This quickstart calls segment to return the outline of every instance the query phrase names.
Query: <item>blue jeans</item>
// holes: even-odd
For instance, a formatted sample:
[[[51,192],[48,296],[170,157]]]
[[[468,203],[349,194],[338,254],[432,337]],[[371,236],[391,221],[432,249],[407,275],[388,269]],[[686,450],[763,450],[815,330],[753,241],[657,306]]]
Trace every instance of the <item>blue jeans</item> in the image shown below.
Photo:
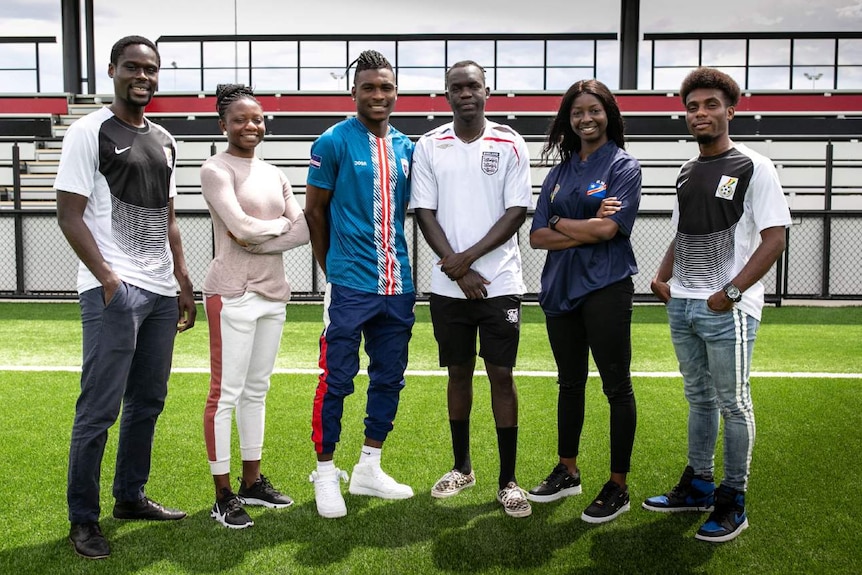
[[[684,381],[684,392],[689,405],[688,438],[688,462],[697,474],[714,471],[714,455],[719,427],[719,417],[724,418],[724,477],[722,484],[742,491],[746,490],[755,435],[755,422],[749,382],[750,364],[757,330],[760,322],[735,307],[730,312],[714,312],[708,308],[706,300],[671,298],[666,307],[669,319],[671,337]]]
[[[100,471],[109,429],[115,422],[122,406],[113,494],[118,501],[136,501],[144,496],[144,486],[149,476],[153,438],[156,421],[164,406],[179,312],[176,297],[162,296],[123,282],[108,304],[104,304],[103,288],[95,288],[80,294],[83,334],[83,359],[81,385],[71,437],[67,493],[70,523],[82,523],[99,521]]]

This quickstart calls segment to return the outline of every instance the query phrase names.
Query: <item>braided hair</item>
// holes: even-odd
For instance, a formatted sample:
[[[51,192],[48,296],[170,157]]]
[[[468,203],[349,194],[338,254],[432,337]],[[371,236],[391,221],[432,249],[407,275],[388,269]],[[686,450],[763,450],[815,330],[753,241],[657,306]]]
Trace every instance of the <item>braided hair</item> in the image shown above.
[[[354,85],[356,80],[356,75],[361,72],[367,70],[387,69],[393,72],[393,67],[386,57],[379,52],[374,50],[366,50],[360,53],[359,57],[348,65],[348,69],[355,64],[356,66],[354,77]]]
[[[243,98],[249,98],[260,105],[260,103],[255,97],[252,89],[242,84],[218,84],[216,91],[216,108],[219,118],[224,121],[228,109],[231,104]]]

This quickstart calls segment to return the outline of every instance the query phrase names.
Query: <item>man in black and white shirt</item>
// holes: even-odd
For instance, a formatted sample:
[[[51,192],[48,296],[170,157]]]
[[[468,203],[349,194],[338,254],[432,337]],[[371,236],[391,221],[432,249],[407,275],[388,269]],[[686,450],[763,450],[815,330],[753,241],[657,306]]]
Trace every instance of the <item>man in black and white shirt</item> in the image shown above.
[[[149,476],[155,423],[164,406],[175,335],[195,325],[195,303],[174,213],[176,144],[171,134],[144,117],[144,109],[157,89],[160,60],[156,45],[141,36],[128,36],[114,44],[107,72],[114,82],[114,103],[77,120],[66,133],[56,182],[58,222],[63,233],[80,260],[77,284],[82,314],[83,356],[81,387],[71,436],[67,496],[71,526],[69,538],[79,556],[96,559],[109,556],[110,549],[99,527],[99,477],[108,431],[122,410],[113,494],[116,500],[112,515],[119,519],[175,520],[185,517],[186,513],[164,507],[146,497],[144,488]]]
[[[717,542],[732,540],[748,526],[745,499],[755,434],[755,425],[749,377],[753,347],[762,314],[764,287],[760,281],[785,249],[785,228],[791,224],[790,214],[776,170],[769,159],[730,139],[729,130],[741,89],[731,77],[713,68],[698,68],[687,76],[680,89],[689,131],[698,142],[700,154],[682,166],[677,179],[677,194],[672,220],[678,230],[650,286],[654,294],[666,304],[672,339],[684,381],[684,392],[689,404],[688,437],[688,464],[678,485],[670,492],[645,500],[644,509],[662,512],[685,511],[713,511],[696,535],[698,539]],[[724,478],[716,490],[714,479],[714,454],[721,416],[724,421]]]

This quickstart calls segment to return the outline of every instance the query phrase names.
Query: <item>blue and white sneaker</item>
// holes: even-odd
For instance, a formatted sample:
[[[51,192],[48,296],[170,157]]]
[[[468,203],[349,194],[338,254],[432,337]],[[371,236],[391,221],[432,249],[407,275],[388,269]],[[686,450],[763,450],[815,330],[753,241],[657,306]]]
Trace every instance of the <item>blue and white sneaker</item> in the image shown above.
[[[714,508],[706,523],[697,531],[695,538],[703,541],[724,542],[732,540],[748,527],[747,515],[745,509],[745,493],[724,485],[720,485],[716,492]]]
[[[697,511],[701,512],[713,510],[715,491],[715,484],[712,476],[695,476],[692,466],[686,466],[679,482],[669,493],[648,498],[643,502],[642,507],[650,511],[665,512]]]

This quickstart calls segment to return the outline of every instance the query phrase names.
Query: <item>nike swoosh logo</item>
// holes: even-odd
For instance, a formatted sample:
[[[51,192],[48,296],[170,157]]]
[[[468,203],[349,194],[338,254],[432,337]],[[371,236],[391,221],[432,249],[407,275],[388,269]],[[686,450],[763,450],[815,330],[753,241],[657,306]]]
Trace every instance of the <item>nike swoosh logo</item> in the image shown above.
[[[132,147],[130,146],[123,148],[119,148],[115,146],[115,150],[114,150],[116,155],[119,155],[127,151]]]
[[[685,185],[689,180],[689,178],[685,178],[687,179],[684,179],[679,182],[678,181],[677,188],[679,189]]]

